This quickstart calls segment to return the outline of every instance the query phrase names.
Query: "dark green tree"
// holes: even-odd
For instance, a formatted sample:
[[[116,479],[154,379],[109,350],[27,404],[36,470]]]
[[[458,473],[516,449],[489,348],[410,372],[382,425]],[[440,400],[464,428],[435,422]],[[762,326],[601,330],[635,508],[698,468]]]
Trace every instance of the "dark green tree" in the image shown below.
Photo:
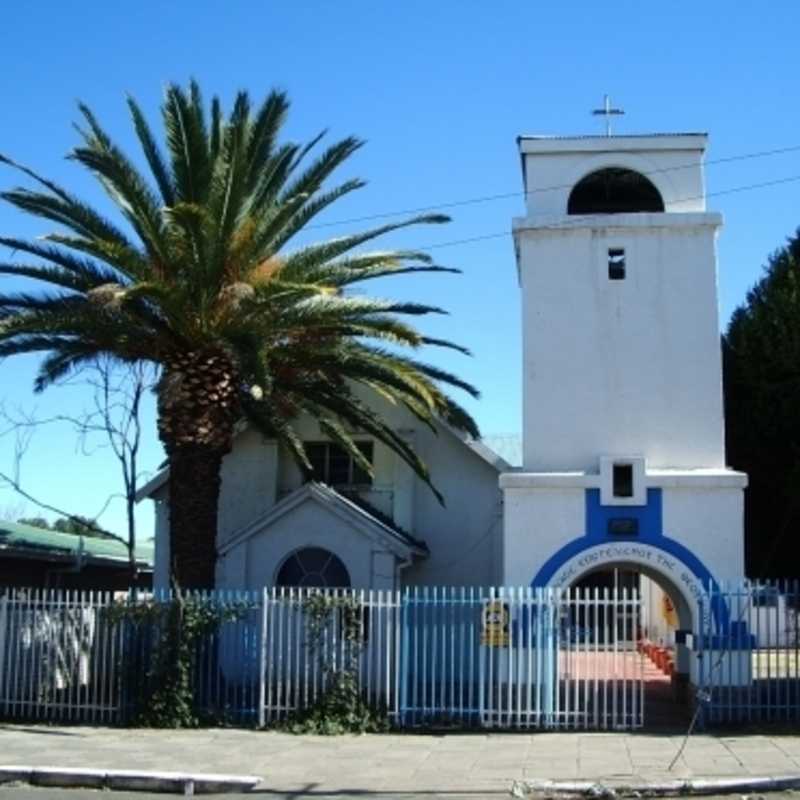
[[[0,272],[49,284],[49,290],[0,294],[0,355],[45,352],[35,387],[39,390],[101,355],[127,363],[152,362],[162,370],[158,388],[158,430],[169,460],[170,532],[176,578],[183,587],[213,586],[221,460],[231,447],[235,425],[244,420],[285,445],[309,475],[311,468],[292,421],[306,412],[366,470],[372,470],[348,431],[363,430],[393,449],[430,485],[430,473],[411,447],[356,393],[355,388],[403,407],[429,426],[438,417],[475,436],[478,430],[469,415],[442,390],[445,385],[477,393],[458,377],[401,352],[401,348],[456,347],[448,342],[426,337],[401,318],[440,312],[439,308],[354,294],[350,288],[361,281],[400,273],[448,271],[417,250],[365,251],[361,248],[385,233],[411,226],[446,222],[442,215],[424,215],[317,243],[294,244],[296,237],[329,205],[363,186],[357,178],[326,188],[327,180],[363,143],[354,138],[343,139],[315,154],[321,135],[305,145],[278,140],[289,107],[285,94],[274,91],[254,109],[247,94],[239,92],[227,117],[216,97],[207,108],[195,82],[187,90],[169,85],[162,108],[167,147],[163,149],[134,99],[127,101],[149,171],[146,176],[116,144],[84,105],[82,142],[69,156],[95,176],[123,218],[120,226],[64,188],[0,155],[37,185],[4,191],[0,197],[24,212],[57,224],[59,229],[41,239],[0,238],[0,243],[30,259],[0,265]]]
[[[76,516],[74,517],[63,517],[56,520],[52,525],[52,530],[65,533],[78,534],[89,537],[104,538],[116,538],[100,529],[95,521],[87,517]]]
[[[749,486],[746,496],[746,567],[751,577],[797,577],[800,569],[800,425],[800,235],[799,231],[769,258],[762,277],[748,293],[745,301],[732,315],[723,343],[727,452],[730,465],[749,474]]]
[[[48,520],[43,517],[33,517],[29,518],[18,518],[17,523],[47,530],[52,530],[51,526]]]

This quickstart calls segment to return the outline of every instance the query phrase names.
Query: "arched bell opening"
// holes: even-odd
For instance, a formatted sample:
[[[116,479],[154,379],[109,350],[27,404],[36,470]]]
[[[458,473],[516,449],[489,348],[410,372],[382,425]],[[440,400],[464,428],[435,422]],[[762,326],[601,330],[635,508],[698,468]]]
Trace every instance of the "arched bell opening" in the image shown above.
[[[644,175],[633,170],[619,167],[608,167],[590,173],[580,180],[571,191],[568,202],[567,213],[571,215],[664,212],[665,208],[661,194],[654,184]]]

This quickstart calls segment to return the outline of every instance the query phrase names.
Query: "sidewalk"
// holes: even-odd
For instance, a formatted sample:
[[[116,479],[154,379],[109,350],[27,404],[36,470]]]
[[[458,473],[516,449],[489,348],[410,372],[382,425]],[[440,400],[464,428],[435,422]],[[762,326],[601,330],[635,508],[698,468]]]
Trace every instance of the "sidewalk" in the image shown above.
[[[680,736],[622,733],[458,733],[438,735],[379,735],[332,737],[293,736],[281,733],[226,729],[183,731],[122,730],[106,728],[0,725],[0,765],[79,767],[255,774],[265,778],[259,789],[284,793],[412,792],[481,795],[509,792],[513,781],[528,779],[630,781],[635,779],[650,782],[693,777],[698,778],[800,775],[800,736],[693,736],[672,773],[667,768],[683,741]]]

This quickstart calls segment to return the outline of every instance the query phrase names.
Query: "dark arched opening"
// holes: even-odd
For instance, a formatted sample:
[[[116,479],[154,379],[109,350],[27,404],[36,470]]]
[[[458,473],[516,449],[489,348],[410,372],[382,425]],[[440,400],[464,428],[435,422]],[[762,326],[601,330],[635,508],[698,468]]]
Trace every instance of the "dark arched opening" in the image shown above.
[[[295,551],[287,557],[279,569],[276,580],[276,586],[284,587],[350,588],[351,583],[349,574],[344,564],[336,555],[325,549],[314,547],[306,547]]]
[[[568,203],[568,215],[649,212],[664,212],[664,203],[660,193],[653,183],[643,175],[632,170],[614,167],[602,169],[591,173],[578,182],[572,190]]]
[[[583,668],[586,673],[607,681],[612,674],[618,681],[620,672],[642,682],[642,699],[644,703],[644,724],[651,729],[670,728],[688,723],[689,704],[690,656],[683,636],[677,633],[696,629],[692,606],[679,587],[657,569],[634,563],[621,562],[583,573],[571,583],[570,624],[577,628],[577,634],[586,643]]]

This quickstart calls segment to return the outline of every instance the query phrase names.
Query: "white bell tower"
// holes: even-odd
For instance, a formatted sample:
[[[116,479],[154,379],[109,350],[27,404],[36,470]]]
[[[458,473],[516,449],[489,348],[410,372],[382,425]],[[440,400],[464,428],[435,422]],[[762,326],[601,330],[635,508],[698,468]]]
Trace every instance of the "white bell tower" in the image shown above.
[[[705,211],[702,162],[706,141],[705,135],[665,135],[558,139],[520,138],[528,216],[514,221],[523,309],[524,361],[524,467],[532,471],[590,470],[601,454],[643,454],[652,468],[724,468],[720,341],[716,289],[716,238],[722,216]]]
[[[703,164],[707,135],[691,133],[634,136],[522,137],[518,139],[526,198],[526,215],[513,221],[523,318],[523,469],[500,477],[505,499],[504,582],[508,585],[568,585],[591,570],[626,564],[677,586],[688,599],[710,581],[743,577],[743,492],[747,476],[726,469],[717,288],[716,238],[723,221],[720,214],[706,210]]]

